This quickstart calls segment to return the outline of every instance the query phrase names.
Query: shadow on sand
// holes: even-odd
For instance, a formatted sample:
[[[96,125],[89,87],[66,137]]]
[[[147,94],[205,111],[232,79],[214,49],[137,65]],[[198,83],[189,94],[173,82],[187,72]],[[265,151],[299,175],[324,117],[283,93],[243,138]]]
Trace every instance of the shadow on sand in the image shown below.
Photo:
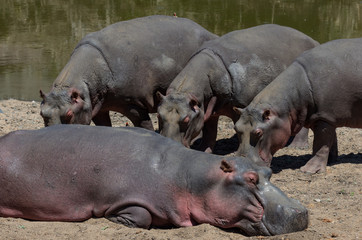
[[[307,154],[298,156],[283,155],[278,157],[274,157],[272,161],[271,169],[273,170],[273,173],[277,173],[285,169],[298,169],[306,164],[307,162],[312,156],[311,154]],[[231,138],[221,139],[217,141],[214,150],[214,154],[221,155],[226,155],[231,154],[237,151],[238,147],[238,141],[236,133]],[[351,153],[349,154],[345,154],[339,155],[337,161],[328,164],[328,166],[331,166],[339,164],[347,163],[358,164],[362,164],[362,153],[353,154],[355,153]],[[199,144],[195,141],[195,145]]]
[[[293,156],[285,155],[273,158],[271,168],[273,171],[273,173],[278,173],[284,169],[298,169],[306,164],[307,162],[312,156],[311,154],[305,154],[307,155]],[[362,153],[356,153],[358,154],[351,153],[349,154],[345,154],[339,155],[337,160],[335,162],[329,163],[328,162],[328,166],[331,166],[339,164],[347,163],[358,164],[362,164]]]

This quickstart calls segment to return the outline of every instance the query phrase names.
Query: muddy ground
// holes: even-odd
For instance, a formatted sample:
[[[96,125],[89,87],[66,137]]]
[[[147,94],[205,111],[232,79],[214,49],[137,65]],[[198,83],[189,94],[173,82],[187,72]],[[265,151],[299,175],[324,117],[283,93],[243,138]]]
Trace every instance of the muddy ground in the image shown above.
[[[327,173],[311,175],[302,173],[298,170],[310,157],[313,134],[309,132],[309,148],[302,150],[286,148],[279,151],[273,160],[272,167],[273,171],[272,182],[290,196],[301,201],[309,209],[310,221],[308,229],[300,232],[272,237],[254,237],[248,238],[234,232],[228,232],[206,224],[193,227],[165,230],[155,229],[148,230],[132,229],[113,223],[105,219],[91,219],[84,222],[74,223],[52,222],[40,222],[9,218],[0,218],[0,239],[153,239],[270,239],[362,239],[362,216],[361,212],[362,206],[362,129],[341,128],[337,130],[338,138],[339,157],[337,162],[327,167]],[[2,100],[0,104],[0,136],[14,130],[23,129],[37,129],[43,127],[42,120],[39,114],[39,102],[27,102],[15,100]],[[220,154],[233,154],[237,147],[237,141],[234,136],[233,124],[226,118],[222,118],[219,124],[219,131],[216,152]],[[115,126],[125,126],[128,120],[117,113],[112,113],[112,120]],[[152,116],[156,127],[156,119]]]

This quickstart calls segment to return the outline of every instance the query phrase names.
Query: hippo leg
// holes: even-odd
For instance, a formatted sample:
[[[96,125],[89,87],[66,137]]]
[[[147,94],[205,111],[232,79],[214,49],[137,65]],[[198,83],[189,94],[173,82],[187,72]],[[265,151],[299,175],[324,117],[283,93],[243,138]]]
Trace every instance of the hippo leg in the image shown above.
[[[150,226],[152,222],[152,217],[150,213],[145,208],[137,206],[130,206],[132,207],[128,207],[124,208],[113,214],[106,216],[107,219],[111,221],[116,223],[120,223],[128,227],[135,227],[149,229]]]
[[[309,148],[308,147],[308,129],[303,127],[295,136],[293,140],[289,146],[288,147],[296,148],[301,149]]]
[[[154,131],[153,125],[147,110],[139,107],[135,105],[130,105],[126,107],[128,109],[124,114],[134,125],[135,127],[139,127],[143,128]]]
[[[204,123],[203,132],[202,142],[199,148],[199,150],[204,151],[208,153],[212,153],[214,147],[216,142],[217,134],[217,129],[219,116],[212,116]]]
[[[331,147],[329,154],[328,161],[330,163],[336,162],[338,157],[338,147],[337,140],[337,136],[335,133],[335,139],[332,146]]]
[[[314,173],[325,172],[329,156],[331,161],[335,160],[337,157],[337,147],[336,134],[335,127],[326,122],[322,121],[317,121],[312,128],[314,133],[313,150],[313,157],[307,162],[305,166],[301,167],[301,171],[305,172]]]
[[[104,111],[102,112],[98,112],[92,119],[92,121],[96,124],[94,125],[101,126],[112,126],[110,117],[109,112],[110,111]]]

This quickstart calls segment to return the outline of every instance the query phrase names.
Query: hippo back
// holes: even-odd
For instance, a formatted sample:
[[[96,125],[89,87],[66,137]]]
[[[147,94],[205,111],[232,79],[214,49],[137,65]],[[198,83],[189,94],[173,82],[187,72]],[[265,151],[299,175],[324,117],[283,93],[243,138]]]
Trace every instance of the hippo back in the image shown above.
[[[305,52],[295,60],[295,64],[301,65],[305,71],[312,89],[314,105],[318,106],[308,120],[308,125],[321,118],[340,127],[345,126],[358,128],[362,128],[362,111],[361,113],[362,104],[362,38],[355,38],[353,39],[340,39],[331,41],[321,45],[318,47]]]
[[[208,42],[204,43],[200,49],[210,49],[215,53],[220,56],[231,77],[232,91],[234,94],[235,105],[242,107],[246,107],[254,97],[258,93],[292,63],[295,58],[305,51],[320,44],[303,33],[291,28],[272,24],[266,24],[246,29],[234,31]]]
[[[171,81],[184,66],[194,51],[205,41],[216,38],[218,36],[209,32],[198,24],[188,19],[166,16],[156,15],[124,21],[113,24],[97,32],[91,33],[86,36],[80,41],[75,50],[85,45],[90,45],[96,48],[102,54],[108,65],[113,76],[113,82],[108,83],[110,88],[118,94],[124,96],[130,96],[134,98],[148,94],[154,88],[166,89]]]

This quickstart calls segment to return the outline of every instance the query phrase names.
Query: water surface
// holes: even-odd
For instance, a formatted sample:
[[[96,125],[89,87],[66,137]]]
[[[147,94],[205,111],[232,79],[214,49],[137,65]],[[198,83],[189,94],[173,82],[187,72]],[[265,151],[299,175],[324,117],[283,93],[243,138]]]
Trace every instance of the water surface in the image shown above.
[[[362,0],[356,0],[197,0],[66,0],[0,0],[0,99],[14,98],[24,100],[40,100],[39,88],[48,93],[53,82],[68,60],[73,49],[81,38],[90,32],[96,31],[118,21],[156,14],[171,15],[175,12],[178,16],[192,19],[210,31],[220,35],[231,31],[268,23],[274,23],[292,27],[301,31],[322,43],[332,39],[362,37]]]

